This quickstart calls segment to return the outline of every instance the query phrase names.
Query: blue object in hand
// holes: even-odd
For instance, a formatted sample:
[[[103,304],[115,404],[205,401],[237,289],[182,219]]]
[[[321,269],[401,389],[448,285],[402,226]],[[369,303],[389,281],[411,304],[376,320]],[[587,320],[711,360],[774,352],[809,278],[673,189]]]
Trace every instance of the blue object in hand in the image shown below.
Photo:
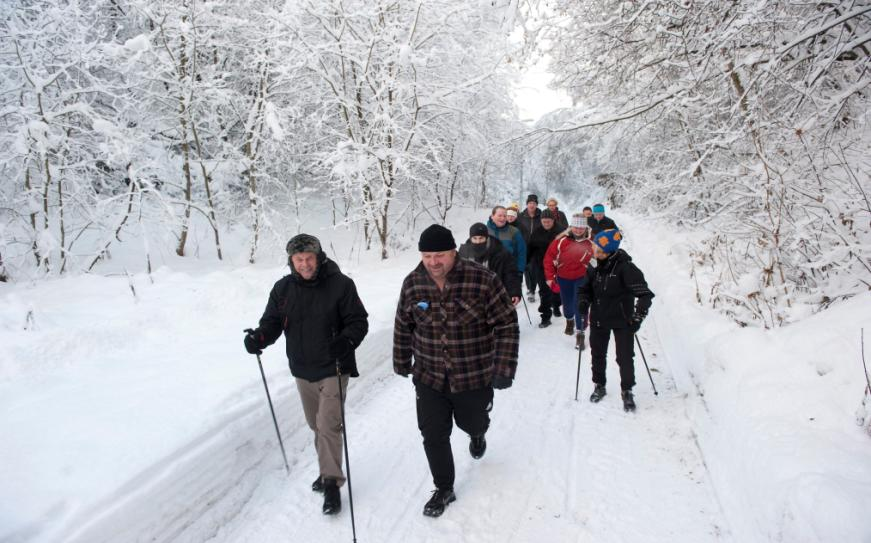
[[[421,301],[416,304],[418,308],[425,311],[426,310],[429,308],[429,303],[426,301]]]

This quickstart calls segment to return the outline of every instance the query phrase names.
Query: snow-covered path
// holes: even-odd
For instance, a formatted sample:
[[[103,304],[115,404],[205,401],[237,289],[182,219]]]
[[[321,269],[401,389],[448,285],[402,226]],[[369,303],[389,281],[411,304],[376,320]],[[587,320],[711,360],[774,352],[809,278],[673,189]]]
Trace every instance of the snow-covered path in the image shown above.
[[[467,454],[468,436],[457,430],[453,435],[458,499],[439,520],[423,517],[421,511],[432,487],[415,419],[412,383],[392,374],[390,327],[373,330],[360,352],[364,377],[351,382],[347,414],[358,539],[362,541],[652,541],[728,541],[728,523],[724,519],[685,412],[685,397],[676,391],[656,337],[655,315],[641,333],[660,393],[654,397],[639,357],[636,414],[624,414],[618,394],[616,364],[609,362],[610,393],[600,405],[590,404],[589,351],[583,353],[579,402],[573,401],[577,361],[572,338],[563,335],[560,323],[544,330],[529,325],[521,306],[521,357],[514,387],[497,392],[486,457],[476,462]],[[246,389],[245,397],[210,434],[163,462],[163,467],[139,478],[131,495],[70,539],[75,541],[162,540],[191,541],[303,541],[351,538],[347,493],[343,489],[344,511],[335,519],[320,514],[321,496],[307,488],[317,472],[316,455],[288,374],[280,372],[270,379],[292,470],[286,477],[259,382]],[[391,307],[393,300],[385,295],[379,302]]]
[[[361,541],[670,541],[720,541],[728,531],[684,412],[683,399],[674,389],[666,368],[654,362],[660,395],[654,398],[648,382],[639,379],[637,414],[624,413],[614,384],[610,396],[596,406],[584,398],[590,393],[588,353],[584,353],[580,402],[573,402],[576,357],[570,341],[557,326],[544,330],[533,329],[524,321],[520,365],[514,388],[497,392],[487,454],[477,462],[467,453],[468,435],[454,431],[458,500],[436,521],[420,514],[432,487],[416,425],[412,386],[407,380],[387,375],[374,386],[352,388],[348,419],[358,536]],[[306,487],[316,473],[313,446],[306,446],[288,481],[274,458],[272,473],[238,515],[219,532],[213,541],[309,541],[331,532],[329,540],[342,540],[337,532],[351,531],[348,507],[339,518],[324,518],[319,514],[320,498]],[[648,341],[648,357],[658,353],[658,345]],[[389,370],[388,363],[378,365],[379,370]]]
[[[778,332],[742,330],[693,302],[693,287],[662,235],[636,226],[637,238],[627,245],[658,296],[640,334],[660,394],[654,397],[640,357],[636,356],[638,412],[623,413],[612,352],[609,364],[609,395],[597,406],[586,400],[591,392],[589,351],[583,353],[579,402],[573,401],[578,355],[559,323],[543,331],[529,324],[520,308],[521,353],[515,386],[496,395],[486,457],[475,461],[468,455],[468,436],[454,432],[458,500],[438,520],[421,516],[432,486],[415,417],[413,386],[391,372],[392,323],[400,281],[419,261],[413,250],[386,261],[339,262],[354,278],[370,315],[370,334],[357,352],[362,376],[350,385],[347,411],[358,540],[374,542],[445,541],[669,541],[866,541],[870,530],[862,509],[871,488],[868,438],[853,423],[849,359],[852,340],[822,319]],[[143,274],[131,278],[71,277],[36,285],[0,285],[0,537],[1,543],[192,542],[352,540],[346,487],[340,516],[323,517],[320,497],[308,488],[317,471],[316,455],[285,360],[282,339],[262,356],[290,464],[291,476],[285,475],[256,362],[242,351],[240,330],[257,322],[270,285],[285,272],[280,267],[227,267],[222,269],[158,270],[153,284]],[[861,299],[831,311],[839,324],[868,321]],[[845,354],[833,359],[831,345]]]

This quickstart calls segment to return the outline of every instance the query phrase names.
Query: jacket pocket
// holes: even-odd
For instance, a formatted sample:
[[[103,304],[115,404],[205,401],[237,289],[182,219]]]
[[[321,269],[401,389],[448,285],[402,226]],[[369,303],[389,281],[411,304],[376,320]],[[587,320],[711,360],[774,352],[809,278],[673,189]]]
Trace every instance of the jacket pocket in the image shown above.
[[[455,307],[456,313],[455,320],[459,326],[469,326],[473,324],[481,322],[483,319],[483,313],[481,308],[476,304],[467,302],[458,298],[455,302]]]

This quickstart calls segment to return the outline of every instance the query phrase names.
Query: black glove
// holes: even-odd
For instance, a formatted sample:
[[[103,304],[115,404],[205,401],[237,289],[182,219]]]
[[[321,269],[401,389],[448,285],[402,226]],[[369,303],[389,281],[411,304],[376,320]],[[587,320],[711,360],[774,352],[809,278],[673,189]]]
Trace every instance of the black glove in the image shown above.
[[[353,351],[353,346],[350,340],[343,336],[338,336],[331,341],[328,346],[328,351],[329,355],[332,360],[343,358]]]
[[[262,354],[262,350],[264,342],[263,334],[258,330],[246,329],[245,332],[244,344],[246,351],[250,354],[254,354],[258,355]]]
[[[588,323],[586,319],[588,315],[588,306],[581,306],[580,303],[576,309],[576,314],[580,316],[581,325],[581,329],[585,329]]]
[[[492,385],[494,389],[500,389],[500,390],[508,388],[512,385],[514,379],[500,375],[495,375],[492,381]]]
[[[636,311],[631,319],[630,325],[630,329],[635,333],[639,331],[641,324],[646,316],[646,313],[642,312]]]

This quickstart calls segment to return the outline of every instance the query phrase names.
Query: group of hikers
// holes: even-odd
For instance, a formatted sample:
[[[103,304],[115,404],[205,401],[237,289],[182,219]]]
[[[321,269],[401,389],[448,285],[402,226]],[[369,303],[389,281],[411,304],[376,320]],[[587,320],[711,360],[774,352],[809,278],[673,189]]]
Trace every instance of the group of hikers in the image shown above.
[[[469,454],[477,460],[485,455],[494,390],[512,387],[517,365],[520,333],[516,308],[522,301],[522,282],[525,277],[529,302],[539,297],[540,328],[549,327],[553,316],[566,318],[565,335],[574,335],[576,349],[584,350],[587,328],[592,359],[593,403],[606,396],[606,354],[613,332],[624,410],[634,411],[634,336],[647,314],[653,295],[631,257],[619,247],[624,236],[599,203],[568,219],[552,197],[543,211],[538,209],[538,196],[530,194],[522,213],[517,205],[494,207],[487,222],[471,225],[468,240],[458,248],[451,230],[434,223],[421,233],[418,246],[422,261],[402,282],[394,321],[393,364],[396,375],[411,378],[415,389],[417,421],[435,488],[422,513],[436,518],[456,499],[454,461],[450,440],[454,423],[470,437]],[[295,379],[305,418],[314,435],[320,471],[311,490],[324,493],[323,514],[337,514],[341,509],[340,488],[346,481],[342,466],[343,403],[349,378],[358,376],[354,352],[368,332],[368,315],[352,281],[326,256],[317,237],[302,233],[289,240],[286,249],[291,273],[274,284],[258,328],[246,330],[244,344],[247,352],[258,355],[284,333],[290,370]]]

